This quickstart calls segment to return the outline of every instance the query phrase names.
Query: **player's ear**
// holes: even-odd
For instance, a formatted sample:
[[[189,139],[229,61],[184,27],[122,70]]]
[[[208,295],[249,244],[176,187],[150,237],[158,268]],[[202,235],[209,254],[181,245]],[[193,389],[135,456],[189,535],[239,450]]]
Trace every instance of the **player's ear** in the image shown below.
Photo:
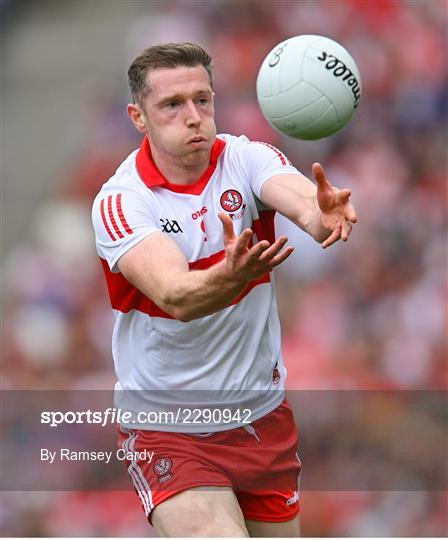
[[[145,116],[143,112],[137,104],[131,103],[127,107],[127,113],[135,127],[138,131],[142,133],[146,133],[147,129],[147,125]]]

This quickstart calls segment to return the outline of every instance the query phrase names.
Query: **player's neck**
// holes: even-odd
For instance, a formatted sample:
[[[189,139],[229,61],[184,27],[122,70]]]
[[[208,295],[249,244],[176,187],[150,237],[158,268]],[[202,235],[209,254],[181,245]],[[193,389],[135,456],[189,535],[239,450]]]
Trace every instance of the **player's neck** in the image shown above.
[[[167,155],[161,152],[156,147],[151,149],[152,158],[159,171],[169,183],[178,184],[193,184],[200,178],[207,169],[209,165],[209,160],[197,165],[190,165],[185,163],[180,160]]]

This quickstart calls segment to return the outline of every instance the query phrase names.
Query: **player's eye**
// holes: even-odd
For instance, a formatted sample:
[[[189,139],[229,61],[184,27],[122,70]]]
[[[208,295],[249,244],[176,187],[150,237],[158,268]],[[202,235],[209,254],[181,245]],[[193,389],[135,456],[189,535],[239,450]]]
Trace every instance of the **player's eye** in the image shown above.
[[[166,102],[165,107],[172,110],[177,108],[179,104],[179,103],[175,101],[171,101],[167,103]]]

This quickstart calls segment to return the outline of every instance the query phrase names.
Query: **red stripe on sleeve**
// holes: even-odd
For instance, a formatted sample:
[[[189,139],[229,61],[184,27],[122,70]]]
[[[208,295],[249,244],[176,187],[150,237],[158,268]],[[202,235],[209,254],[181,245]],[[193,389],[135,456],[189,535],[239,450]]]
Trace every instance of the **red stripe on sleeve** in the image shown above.
[[[111,230],[107,222],[104,209],[104,199],[102,199],[101,202],[100,206],[102,219],[106,229],[109,235],[113,241],[116,241],[116,239]]]
[[[108,214],[115,231],[117,234],[119,238],[124,238],[124,236],[118,227],[115,218],[113,214],[112,205],[112,195],[108,195]]]
[[[264,143],[267,147],[273,150],[277,155],[280,158],[282,165],[286,165],[287,163],[285,157],[278,149],[271,145],[267,143]]]
[[[281,161],[282,165],[286,165],[288,164],[292,166],[292,164],[290,160],[281,152],[275,147],[268,143],[259,141],[259,144],[262,144],[266,146],[275,152]]]
[[[128,234],[133,234],[133,231],[130,226],[129,226],[125,217],[122,210],[121,199],[122,195],[120,192],[117,196],[117,209],[119,218],[125,230]]]

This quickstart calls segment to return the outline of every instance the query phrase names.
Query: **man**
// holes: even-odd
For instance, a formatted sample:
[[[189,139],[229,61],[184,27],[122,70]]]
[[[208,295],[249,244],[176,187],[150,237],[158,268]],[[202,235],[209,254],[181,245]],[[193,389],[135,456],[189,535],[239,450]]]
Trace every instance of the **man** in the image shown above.
[[[127,158],[101,190],[94,203],[93,216],[98,252],[103,264],[116,321],[113,339],[113,351],[119,389],[126,392],[151,390],[147,396],[159,410],[158,420],[146,425],[142,417],[121,426],[120,444],[125,451],[154,451],[152,459],[128,459],[128,471],[149,520],[161,536],[299,536],[299,498],[298,477],[301,465],[297,455],[297,432],[291,410],[283,395],[285,374],[280,347],[280,333],[272,271],[292,253],[286,237],[274,238],[273,216],[277,210],[314,237],[325,248],[340,239],[346,241],[357,218],[349,201],[350,191],[333,188],[319,163],[312,166],[317,186],[297,171],[280,151],[270,145],[228,135],[216,136],[210,56],[198,45],[185,43],[150,47],[131,63],[128,74],[133,103],[128,105],[128,116],[144,138],[141,147]],[[182,393],[182,418],[159,415],[164,407],[170,408],[166,394],[158,402],[156,397],[166,390],[175,400]],[[200,404],[200,391],[214,392]]]

